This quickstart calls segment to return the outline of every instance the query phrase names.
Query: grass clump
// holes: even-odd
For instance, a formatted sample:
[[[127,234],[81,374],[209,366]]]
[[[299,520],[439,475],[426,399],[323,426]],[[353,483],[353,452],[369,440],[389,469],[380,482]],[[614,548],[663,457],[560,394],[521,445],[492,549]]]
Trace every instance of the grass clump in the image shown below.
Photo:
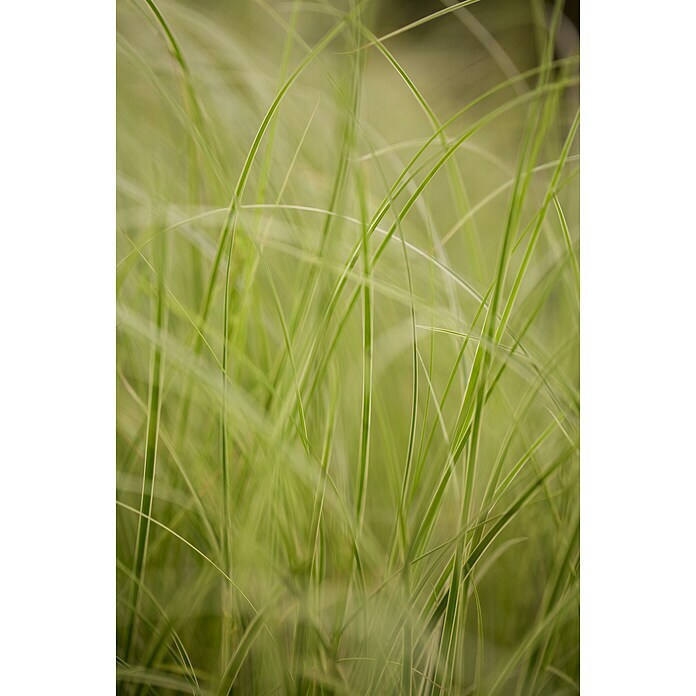
[[[558,37],[568,35],[563,6],[488,0],[446,3],[394,28],[381,4],[367,0],[209,3],[121,0],[118,5],[117,529],[117,676],[119,693],[474,694],[567,694],[578,692],[579,434],[578,345],[578,59]]]

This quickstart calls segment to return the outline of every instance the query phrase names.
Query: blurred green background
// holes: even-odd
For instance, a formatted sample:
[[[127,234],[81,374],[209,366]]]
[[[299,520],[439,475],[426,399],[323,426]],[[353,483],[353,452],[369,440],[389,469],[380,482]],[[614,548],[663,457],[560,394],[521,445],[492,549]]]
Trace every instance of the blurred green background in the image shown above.
[[[375,40],[447,7],[441,2],[210,0],[200,2],[121,0],[117,3],[117,531],[117,671],[119,693],[476,694],[570,694],[579,691],[578,372],[578,5],[521,0],[480,0],[379,42]]]

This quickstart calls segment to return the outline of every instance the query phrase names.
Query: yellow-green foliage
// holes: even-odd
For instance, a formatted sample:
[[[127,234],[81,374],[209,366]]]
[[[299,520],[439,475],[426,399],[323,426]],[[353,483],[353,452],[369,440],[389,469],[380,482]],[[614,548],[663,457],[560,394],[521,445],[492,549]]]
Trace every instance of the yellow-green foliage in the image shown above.
[[[118,687],[121,693],[354,694],[570,694],[578,691],[578,333],[578,60],[560,4],[499,0],[438,4],[396,13],[393,5],[362,0],[185,2],[118,0],[117,461]]]

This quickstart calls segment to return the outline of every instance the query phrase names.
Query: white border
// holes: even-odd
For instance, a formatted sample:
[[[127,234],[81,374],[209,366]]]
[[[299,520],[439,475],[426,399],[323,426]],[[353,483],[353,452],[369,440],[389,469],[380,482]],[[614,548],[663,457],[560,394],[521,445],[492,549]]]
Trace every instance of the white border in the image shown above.
[[[692,3],[658,4],[644,0],[601,2],[583,0],[581,27],[582,88],[581,242],[582,246],[581,365],[582,440],[581,469],[582,526],[581,531],[581,685],[585,696],[628,694],[684,694],[693,692],[694,637],[694,512],[696,508],[694,438],[696,425],[693,401],[696,396],[694,329],[696,211],[694,73],[695,13]]]
[[[9,694],[112,694],[115,682],[115,642],[114,381],[115,77],[115,7],[111,1],[78,0],[70,3],[41,1],[3,3],[0,18],[0,374],[1,557],[0,570],[0,691]]]

